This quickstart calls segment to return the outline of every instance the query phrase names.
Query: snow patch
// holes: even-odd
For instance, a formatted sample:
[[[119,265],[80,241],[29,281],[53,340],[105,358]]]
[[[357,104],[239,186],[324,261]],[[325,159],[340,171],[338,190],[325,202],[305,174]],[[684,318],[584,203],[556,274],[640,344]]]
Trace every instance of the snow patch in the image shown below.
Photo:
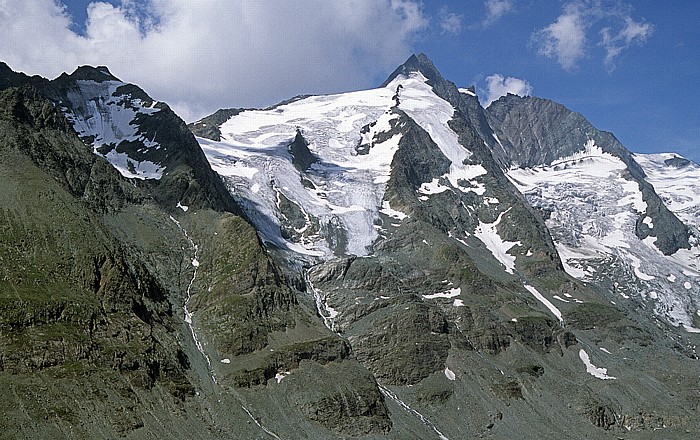
[[[275,376],[275,378],[278,384],[287,376],[291,374],[291,372],[287,371],[283,372],[278,372]]]
[[[607,368],[597,367],[591,363],[590,358],[588,354],[584,349],[580,349],[579,354],[580,359],[582,360],[586,367],[586,372],[592,375],[597,378],[604,380],[613,380],[617,378],[607,374]]]
[[[457,287],[459,288],[451,288],[450,290],[433,294],[426,295],[422,295],[424,299],[429,299],[444,298],[448,299],[453,298],[460,295],[461,293],[461,288]]]
[[[447,367],[446,367],[444,371],[444,373],[447,379],[453,381],[457,380],[456,379],[455,373]]]
[[[402,212],[392,209],[389,201],[384,201],[382,205],[382,209],[378,211],[388,216],[398,220],[403,220],[408,217],[408,215]]]
[[[111,150],[106,154],[100,154],[95,147],[94,153],[103,157],[126,178],[135,178],[140,180],[151,179],[159,180],[163,174],[164,168],[150,161],[136,161],[132,159],[125,153],[119,153],[115,150]]]
[[[426,195],[430,195],[437,194],[450,190],[451,187],[445,186],[440,183],[438,178],[433,178],[430,182],[426,182],[421,184],[420,188],[418,190],[419,193]]]
[[[181,209],[185,212],[187,212],[189,209],[189,207],[185,205],[182,205],[181,202],[178,202],[176,206],[176,207]]]

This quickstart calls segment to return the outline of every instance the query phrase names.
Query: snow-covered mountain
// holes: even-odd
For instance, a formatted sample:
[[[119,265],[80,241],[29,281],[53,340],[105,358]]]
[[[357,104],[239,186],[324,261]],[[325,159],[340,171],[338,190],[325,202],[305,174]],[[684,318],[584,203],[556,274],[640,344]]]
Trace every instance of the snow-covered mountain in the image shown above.
[[[566,273],[578,279],[601,287],[616,302],[632,297],[649,305],[661,317],[692,332],[700,307],[700,285],[697,207],[693,204],[698,166],[680,158],[659,164],[672,157],[633,155],[608,134],[594,129],[583,117],[553,102],[534,98],[504,97],[484,112],[466,104],[476,96],[468,89],[459,90],[459,96],[438,90],[450,90],[443,79],[437,89],[432,86],[416,57],[403,66],[381,88],[330,96],[304,97],[269,109],[240,111],[218,126],[219,140],[198,138],[214,169],[225,177],[234,197],[243,205],[264,240],[308,264],[345,255],[370,256],[375,246],[434,196],[446,192],[470,195],[461,215],[470,219],[447,234],[469,247],[465,240],[477,238],[510,275],[520,254],[526,256],[533,251],[517,252],[523,245],[522,237],[503,238],[498,225],[513,206],[505,206],[483,178],[490,173],[500,175],[498,163],[514,186],[527,198],[528,204],[542,212]],[[439,171],[413,181],[417,204],[387,194],[387,186],[402,164],[395,157],[410,121],[419,126],[439,149],[431,159],[442,163]],[[471,127],[480,144],[476,158],[469,146],[461,145],[454,112],[471,121],[489,120],[486,128]],[[489,208],[489,214],[473,214],[475,200]],[[305,166],[299,166],[298,157],[307,157]],[[480,158],[489,152],[497,161]],[[434,67],[427,67],[428,74],[435,77]],[[655,187],[661,188],[663,200],[656,194]]]
[[[161,111],[157,102],[150,99],[136,88],[120,81],[114,77],[105,69],[97,69],[105,78],[75,79],[74,86],[66,89],[67,102],[61,108],[64,113],[80,137],[91,140],[95,153],[105,158],[123,175],[128,178],[147,179],[161,179],[164,169],[163,165],[146,159],[149,148],[160,149],[162,145],[156,140],[157,132],[150,135],[146,132],[149,116]]]
[[[464,370],[465,361],[489,369],[474,353],[487,353],[500,365],[517,344],[528,350],[561,350],[565,360],[570,344],[581,344],[572,360],[547,366],[564,375],[622,382],[625,391],[606,391],[598,426],[641,429],[630,409],[648,398],[622,403],[634,388],[631,376],[653,381],[661,371],[641,366],[648,355],[634,348],[636,363],[628,364],[606,347],[645,347],[669,337],[678,350],[695,359],[694,343],[700,324],[700,285],[697,208],[693,203],[698,167],[680,157],[633,155],[610,134],[595,129],[582,116],[550,101],[509,95],[483,110],[474,91],[446,81],[424,55],[411,57],[378,89],[323,96],[301,96],[264,110],[242,109],[223,111],[190,125],[214,170],[219,173],[273,255],[293,271],[305,271],[306,285],[326,326],[349,341],[355,357],[377,378],[385,397],[426,409],[416,396],[434,391],[434,373],[455,382],[445,398],[454,405],[464,404],[463,393],[474,393],[475,374]],[[555,388],[584,397],[559,383],[522,415],[546,401],[557,408],[568,403],[551,394]],[[460,432],[446,415],[434,414],[436,431]],[[522,377],[513,384],[515,394],[530,392]],[[535,316],[543,320],[533,336],[529,322]],[[510,366],[496,369],[510,378]]]
[[[657,315],[689,332],[700,332],[697,327],[700,307],[700,250],[693,198],[697,191],[698,165],[674,155],[632,155],[612,135],[595,130],[583,117],[556,104],[535,98],[522,98],[510,95],[496,102],[487,110],[499,136],[513,160],[507,175],[527,198],[530,204],[543,212],[565,268],[569,274],[587,283],[599,286],[601,291],[608,293],[611,301],[635,301],[654,310]],[[547,124],[541,124],[539,114],[548,114]]]
[[[11,437],[86,437],[169,438],[441,438],[655,438],[692,438],[700,431],[697,345],[700,339],[700,166],[675,155],[637,155],[575,113],[549,100],[507,95],[484,109],[472,88],[460,88],[443,77],[424,54],[410,57],[376,89],[321,96],[299,96],[266,109],[225,108],[187,127],[164,103],[154,101],[142,89],[115,78],[106,67],[85,67],[51,80],[17,74],[0,62],[0,269],[0,335],[0,379],[6,399],[1,427]]]

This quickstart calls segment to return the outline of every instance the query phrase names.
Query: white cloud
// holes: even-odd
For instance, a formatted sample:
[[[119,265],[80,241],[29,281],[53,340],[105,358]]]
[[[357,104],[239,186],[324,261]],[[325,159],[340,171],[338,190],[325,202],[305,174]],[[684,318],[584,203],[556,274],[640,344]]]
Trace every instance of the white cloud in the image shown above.
[[[521,96],[527,96],[531,94],[533,89],[531,85],[526,80],[512,77],[505,78],[500,74],[494,74],[486,77],[487,87],[487,96],[484,106],[487,107],[494,101],[501,97],[506,95],[509,93]]]
[[[461,32],[462,28],[462,21],[463,17],[454,13],[449,12],[444,8],[440,12],[440,24],[442,29],[444,33],[448,33],[450,34],[457,35]]]
[[[537,47],[538,53],[549,58],[554,58],[565,70],[570,70],[577,66],[578,62],[587,55],[588,33],[591,28],[599,28],[600,40],[597,46],[602,46],[605,50],[604,64],[610,69],[615,69],[615,60],[622,52],[635,44],[642,45],[653,32],[654,28],[652,24],[635,21],[630,15],[632,8],[624,3],[601,0],[575,0],[565,4],[563,13],[557,18],[555,22],[533,33],[532,40]]]
[[[637,22],[630,17],[625,17],[625,27],[615,35],[611,35],[611,29],[608,27],[601,29],[601,44],[606,50],[605,65],[610,69],[615,69],[615,60],[622,51],[629,48],[634,44],[641,45],[650,37],[654,30],[654,25],[647,23]]]
[[[576,66],[577,62],[583,57],[585,52],[587,19],[586,15],[586,11],[582,4],[578,3],[570,3],[565,6],[565,10],[563,14],[559,16],[555,22],[536,32],[533,36],[533,38],[539,46],[538,53],[549,58],[555,58],[564,69],[569,70]]]
[[[298,93],[326,93],[368,87],[409,56],[411,39],[428,24],[420,4],[413,0],[361,0],[342,2],[320,0],[276,1],[238,0],[211,0],[194,2],[190,0],[124,0],[117,6],[104,2],[90,2],[85,32],[80,35],[71,30],[72,23],[63,5],[52,0],[0,0],[0,58],[16,70],[53,78],[82,64],[107,65],[116,76],[139,85],[155,98],[167,101],[186,119],[202,116],[220,107],[269,105]]]
[[[514,5],[513,0],[486,0],[484,4],[487,12],[487,15],[485,19],[482,24],[485,28],[492,25],[508,12],[512,12],[514,9]]]

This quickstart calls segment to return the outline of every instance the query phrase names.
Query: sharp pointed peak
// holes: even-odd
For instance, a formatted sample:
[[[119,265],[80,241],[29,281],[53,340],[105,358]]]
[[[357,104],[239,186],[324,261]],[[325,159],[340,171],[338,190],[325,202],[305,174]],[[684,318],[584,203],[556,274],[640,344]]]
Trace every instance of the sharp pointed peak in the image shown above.
[[[438,81],[443,79],[441,75],[433,63],[426,54],[422,53],[417,54],[413,54],[389,76],[387,80],[382,85],[383,87],[387,85],[399,75],[407,75],[413,72],[418,72],[422,74],[430,81]]]

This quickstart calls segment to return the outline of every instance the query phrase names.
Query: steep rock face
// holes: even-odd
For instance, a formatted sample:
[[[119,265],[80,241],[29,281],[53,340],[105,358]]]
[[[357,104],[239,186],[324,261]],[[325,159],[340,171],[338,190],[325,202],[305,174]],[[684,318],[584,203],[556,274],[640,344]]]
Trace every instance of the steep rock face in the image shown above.
[[[62,400],[60,387],[46,390],[44,397],[53,409],[42,407],[31,410],[37,402],[23,397],[33,380],[42,380],[49,384],[64,378],[67,387],[80,387],[72,381],[80,376],[90,383],[102,382],[104,394],[152,392],[170,394],[170,407],[194,395],[194,388],[187,376],[190,361],[177,344],[173,329],[176,325],[168,295],[158,278],[143,267],[134,254],[122,246],[103,223],[99,214],[103,201],[90,195],[112,191],[118,205],[146,199],[146,195],[123,182],[113,168],[101,166],[101,160],[90,153],[72,132],[62,114],[30,87],[0,91],[0,178],[2,182],[0,225],[0,260],[2,264],[0,333],[3,341],[0,350],[0,371],[5,396],[16,396],[15,407],[5,411],[4,433],[11,437],[26,434],[61,436],[60,432],[73,423],[81,434],[93,427],[81,410]],[[95,413],[107,432],[123,432],[145,424],[136,407],[123,408],[125,420],[112,420],[106,415],[111,411],[106,401],[95,399]],[[41,427],[16,425],[12,420],[40,420],[45,413],[47,421]]]

